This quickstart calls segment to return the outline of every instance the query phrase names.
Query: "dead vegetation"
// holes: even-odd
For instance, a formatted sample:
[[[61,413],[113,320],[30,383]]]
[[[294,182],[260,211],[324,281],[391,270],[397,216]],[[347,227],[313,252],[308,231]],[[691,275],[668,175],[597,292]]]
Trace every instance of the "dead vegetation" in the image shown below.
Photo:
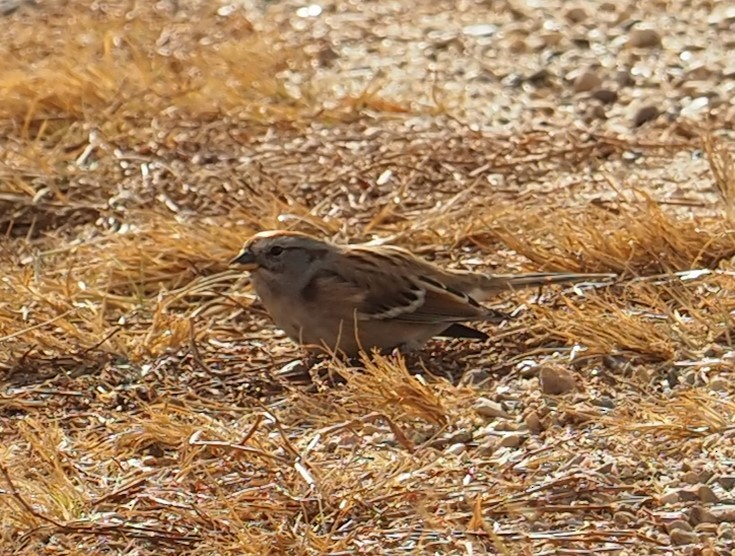
[[[368,89],[336,103],[311,80],[298,89],[283,76],[315,67],[308,49],[298,49],[273,22],[252,23],[244,10],[226,14],[209,5],[168,6],[50,2],[6,15],[0,67],[0,442],[0,554],[87,553],[192,554],[500,553],[670,553],[679,544],[709,555],[732,542],[731,516],[722,510],[732,490],[733,428],[733,312],[735,304],[732,143],[713,132],[663,139],[564,129],[479,132],[435,106],[426,112]],[[536,269],[619,273],[620,279],[606,288],[538,291],[497,300],[515,315],[486,345],[436,341],[418,357],[367,357],[359,366],[326,359],[296,379],[299,350],[274,330],[242,277],[226,263],[253,230],[288,226],[343,241],[372,240],[399,243],[446,264],[509,271]],[[702,149],[701,166],[682,167],[709,185],[670,195],[662,169]],[[548,395],[537,378],[543,369],[567,369],[577,386],[563,395]],[[625,157],[632,152],[650,166],[642,170]],[[68,26],[83,30],[69,40]]]

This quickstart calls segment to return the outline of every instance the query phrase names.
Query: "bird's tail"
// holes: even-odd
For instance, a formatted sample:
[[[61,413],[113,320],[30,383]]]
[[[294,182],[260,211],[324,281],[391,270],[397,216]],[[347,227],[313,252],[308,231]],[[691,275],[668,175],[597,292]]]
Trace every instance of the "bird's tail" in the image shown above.
[[[502,292],[554,284],[577,284],[587,282],[595,284],[602,282],[609,282],[617,277],[615,274],[573,273],[536,273],[499,275],[485,275],[482,280],[469,295],[479,301],[490,298]]]

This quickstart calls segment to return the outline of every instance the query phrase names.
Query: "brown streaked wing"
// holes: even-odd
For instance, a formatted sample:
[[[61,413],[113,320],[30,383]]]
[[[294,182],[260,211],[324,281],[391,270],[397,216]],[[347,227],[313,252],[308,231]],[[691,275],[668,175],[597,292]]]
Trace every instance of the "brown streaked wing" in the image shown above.
[[[426,276],[421,276],[417,278],[426,293],[424,304],[410,315],[402,315],[400,319],[415,322],[461,322],[469,320],[485,320],[488,316],[488,310],[482,306],[469,296],[448,286],[442,282]]]
[[[362,305],[365,294],[364,289],[352,281],[347,280],[340,274],[332,271],[322,270],[315,275],[300,292],[301,298],[308,304],[319,304],[319,310],[331,309],[335,312],[350,315]],[[341,306],[336,304],[335,300],[340,300]]]
[[[353,267],[364,271],[350,273],[345,279],[353,282],[358,290],[364,291],[364,297],[357,309],[359,319],[364,320],[374,319],[408,323],[459,322],[470,320],[484,320],[489,316],[487,310],[466,294],[454,289],[422,272],[431,268],[429,264],[416,259],[402,248],[352,248],[349,255],[356,260],[360,259],[360,264]],[[406,270],[418,274],[410,276],[406,276]]]
[[[407,280],[380,273],[364,273],[347,276],[332,271],[322,270],[316,274],[299,294],[306,303],[320,305],[314,309],[323,312],[328,312],[342,319],[352,319],[356,313],[358,320],[391,320],[418,309],[424,302],[425,290]]]

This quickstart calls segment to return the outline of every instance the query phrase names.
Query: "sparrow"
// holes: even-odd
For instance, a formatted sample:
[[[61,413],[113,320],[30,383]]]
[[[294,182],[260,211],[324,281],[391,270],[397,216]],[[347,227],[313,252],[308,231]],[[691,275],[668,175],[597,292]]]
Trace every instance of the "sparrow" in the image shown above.
[[[503,292],[542,285],[601,281],[615,278],[612,274],[560,273],[490,274],[444,269],[416,256],[406,249],[394,246],[340,245],[295,231],[272,230],[259,232],[246,241],[241,251],[231,262],[250,272],[250,279],[256,293],[275,324],[293,340],[310,349],[323,349],[353,357],[361,351],[419,350],[433,336],[487,340],[487,334],[463,324],[467,321],[501,323],[508,316],[479,304]]]

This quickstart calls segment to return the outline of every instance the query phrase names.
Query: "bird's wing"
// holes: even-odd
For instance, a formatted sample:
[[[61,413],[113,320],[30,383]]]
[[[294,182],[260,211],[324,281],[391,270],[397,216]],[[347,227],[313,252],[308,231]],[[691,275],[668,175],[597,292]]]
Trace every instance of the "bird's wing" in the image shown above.
[[[406,322],[461,322],[469,320],[484,320],[493,316],[489,310],[482,306],[470,296],[458,290],[451,288],[444,283],[424,275],[419,275],[412,280],[408,278],[403,286],[396,282],[396,290],[405,292],[408,287],[414,293],[415,302],[403,308],[394,303],[385,313],[377,312],[373,313],[370,318],[390,318]]]
[[[325,271],[317,272],[301,294],[305,300],[336,301],[321,310],[330,310],[346,318],[355,318],[360,321],[373,320],[412,323],[450,323],[474,320],[498,320],[500,313],[494,312],[482,306],[469,296],[430,277],[378,272],[346,274]]]

